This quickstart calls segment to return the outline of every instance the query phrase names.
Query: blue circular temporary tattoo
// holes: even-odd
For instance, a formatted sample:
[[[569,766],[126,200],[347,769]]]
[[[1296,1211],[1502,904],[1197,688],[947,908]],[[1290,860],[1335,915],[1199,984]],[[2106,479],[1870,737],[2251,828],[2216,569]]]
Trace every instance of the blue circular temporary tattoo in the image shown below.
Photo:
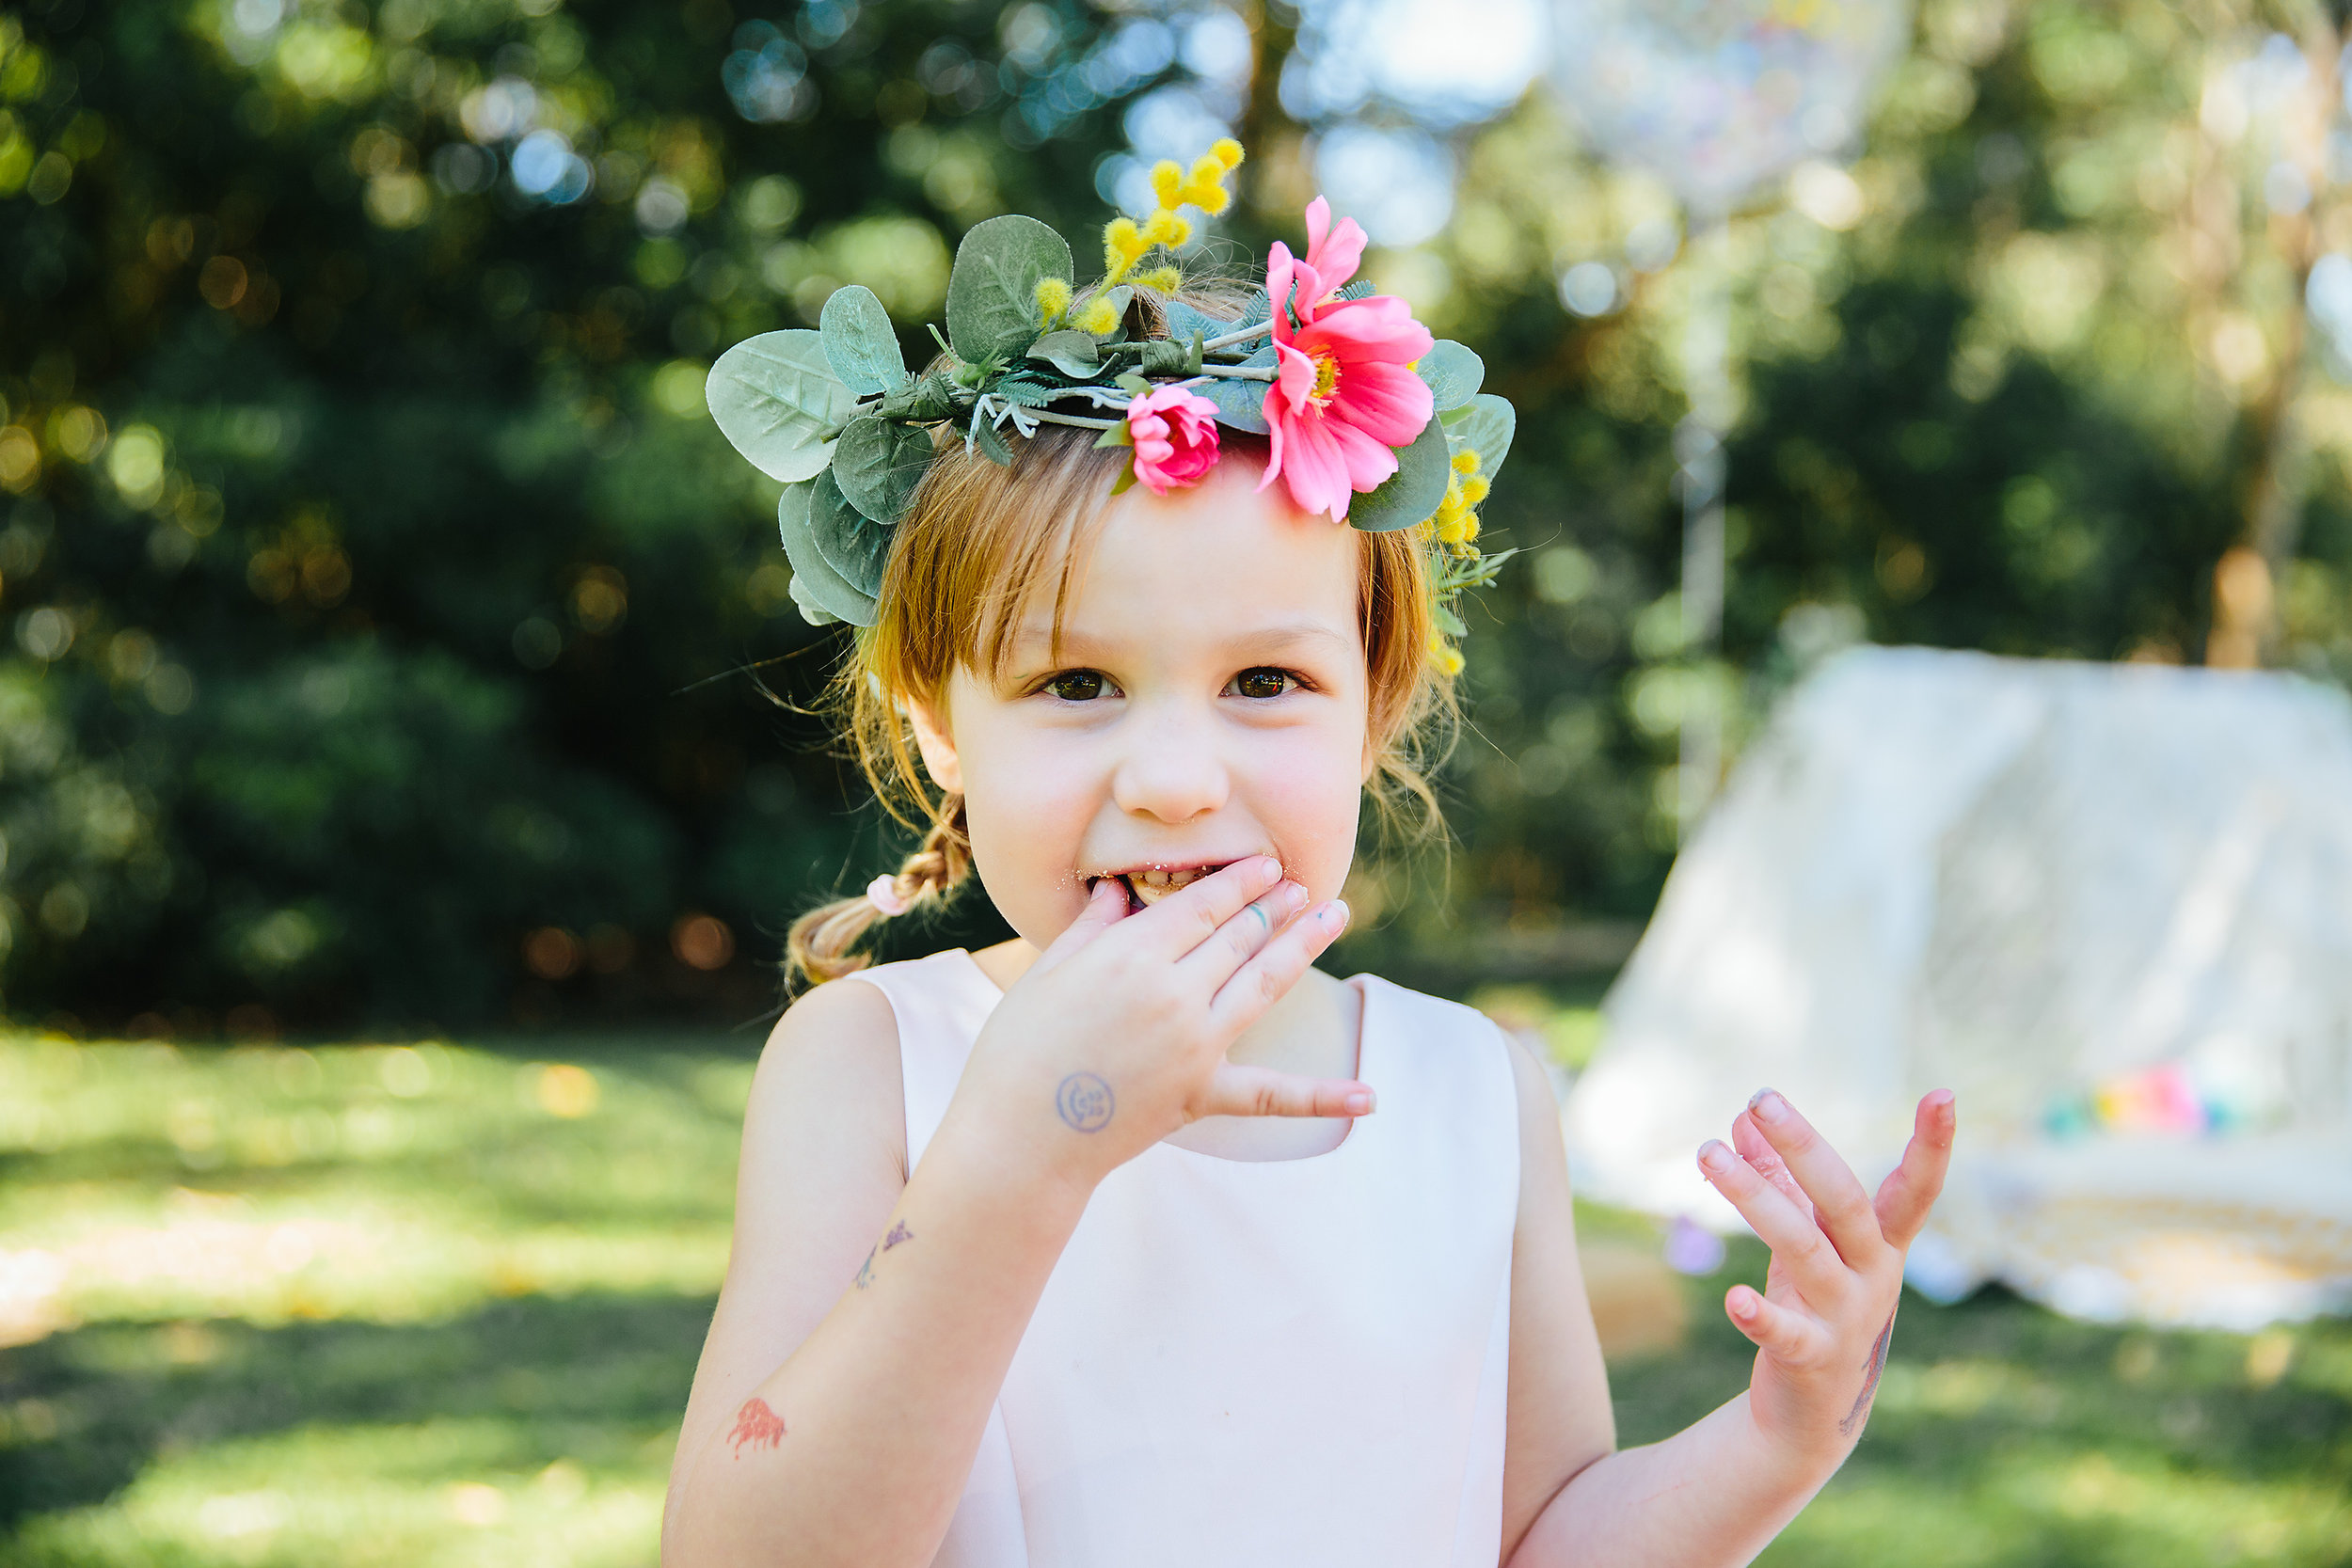
[[[1083,1132],[1098,1131],[1111,1119],[1115,1104],[1113,1093],[1107,1083],[1095,1073],[1080,1071],[1069,1075],[1060,1083],[1057,1097],[1057,1109],[1062,1119],[1073,1128]]]

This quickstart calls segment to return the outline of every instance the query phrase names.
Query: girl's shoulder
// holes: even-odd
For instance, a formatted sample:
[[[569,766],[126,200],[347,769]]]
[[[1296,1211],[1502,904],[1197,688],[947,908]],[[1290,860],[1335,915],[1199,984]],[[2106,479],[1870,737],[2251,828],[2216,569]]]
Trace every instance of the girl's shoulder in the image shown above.
[[[882,988],[844,977],[816,986],[794,1000],[775,1024],[762,1051],[747,1108],[746,1139],[794,1141],[815,1136],[829,1144],[847,1139],[870,1147],[876,1143],[895,1150],[898,1164],[904,1164],[903,1088],[898,1021],[890,997]]]

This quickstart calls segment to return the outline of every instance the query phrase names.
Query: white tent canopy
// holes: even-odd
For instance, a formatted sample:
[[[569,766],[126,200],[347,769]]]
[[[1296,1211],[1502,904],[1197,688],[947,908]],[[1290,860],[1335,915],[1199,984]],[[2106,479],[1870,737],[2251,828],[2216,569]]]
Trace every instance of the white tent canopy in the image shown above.
[[[2077,1315],[2249,1327],[2352,1302],[2352,700],[2296,676],[2003,659],[1970,654],[1868,647],[1835,658],[1792,694],[1673,871],[1652,924],[1606,1005],[1607,1040],[1564,1113],[1572,1156],[1586,1196],[1734,1227],[1739,1218],[1699,1181],[1692,1156],[1766,1083],[1787,1092],[1871,1180],[1892,1167],[1919,1094],[1945,1085],[1959,1092],[1962,1150],[1933,1229],[1914,1254],[1914,1283],[1948,1296],[1993,1277]]]

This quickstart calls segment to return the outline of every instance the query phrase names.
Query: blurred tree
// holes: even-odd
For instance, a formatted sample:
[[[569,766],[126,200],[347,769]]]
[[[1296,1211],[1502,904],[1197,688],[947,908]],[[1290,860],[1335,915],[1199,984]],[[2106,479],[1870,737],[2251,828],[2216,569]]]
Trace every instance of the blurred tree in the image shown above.
[[[2347,529],[2352,357],[2302,351],[2305,279],[2321,255],[2352,252],[2352,217],[2330,187],[2344,177],[2338,22],[2327,8],[2228,5],[2187,10],[2145,0],[1928,0],[1914,48],[1882,93],[1859,160],[1805,165],[1772,206],[1734,221],[1716,257],[1687,251],[1671,198],[1648,180],[1594,165],[1540,93],[1465,138],[1451,209],[1428,240],[1375,258],[1381,280],[1486,356],[1489,381],[1523,411],[1510,478],[1487,511],[1488,540],[1534,551],[1492,596],[1494,619],[1469,645],[1471,721],[1454,774],[1466,804],[1449,900],[1422,900],[1388,945],[1399,958],[1448,948],[1470,963],[1551,964],[1580,947],[1564,919],[1645,916],[1677,838],[1673,741],[1686,713],[1710,704],[1749,728],[1788,681],[1836,647],[1865,638],[2051,657],[2250,663],[2225,602],[2234,571],[2258,622],[2278,581],[2274,660],[2326,680],[2352,677],[2352,531]],[[1743,409],[1728,446],[1730,578],[1723,657],[1703,657],[1684,644],[1670,430],[1686,404],[1674,367],[1708,266],[1729,284]],[[1355,116],[1397,124],[1400,109],[1375,102]]]
[[[725,671],[749,662],[790,703],[816,693],[826,644],[789,610],[767,484],[732,455],[701,411],[702,372],[716,348],[762,329],[810,322],[838,278],[872,284],[921,343],[961,229],[1010,207],[1076,225],[1093,210],[1092,164],[1120,135],[1111,105],[1172,70],[1168,30],[1066,5],[628,4],[543,0],[40,0],[0,9],[0,567],[14,640],[0,671],[0,793],[8,1006],[111,1022],[151,1010],[202,1032],[210,1020],[477,1018],[516,998],[535,1017],[588,983],[609,1003],[680,997],[737,974],[729,1006],[755,1011],[771,987],[741,960],[772,944],[680,922],[705,911],[746,934],[773,929],[840,866],[858,831],[818,731]]]
[[[873,285],[919,354],[961,230],[1000,210],[1036,212],[1083,244],[1105,199],[1140,207],[1147,164],[1239,129],[1251,142],[1243,202],[1200,261],[1225,265],[1295,226],[1317,188],[1374,228],[1373,275],[1479,352],[1523,421],[1487,540],[1529,550],[1477,608],[1447,878],[1371,868],[1357,958],[1549,966],[1607,955],[1576,923],[1645,916],[1677,840],[1675,732],[1699,704],[1746,725],[1813,660],[1858,637],[2101,658],[2239,659],[2249,647],[2328,679],[2352,674],[2352,398],[2329,377],[2352,356],[2302,326],[2304,304],[2352,332],[2352,222],[2331,194],[2338,141],[2273,106],[2332,103],[2334,13],[2121,0],[1929,0],[1856,163],[1800,168],[1783,204],[1733,222],[1716,257],[1688,255],[1665,192],[1590,161],[1527,82],[1539,61],[1410,0],[1216,5],[812,0],[30,0],[0,8],[0,916],[8,1007],[106,1022],[422,1020],[716,1002],[755,1012],[781,922],[824,887],[871,872],[874,827],[805,715],[836,644],[798,622],[769,519],[774,490],[733,457],[700,411],[708,358],[741,335],[811,321],[839,281]],[[1728,447],[1731,579],[1721,657],[1684,645],[1671,429],[1685,406],[1674,368],[1706,266],[1731,280],[1743,409]]]

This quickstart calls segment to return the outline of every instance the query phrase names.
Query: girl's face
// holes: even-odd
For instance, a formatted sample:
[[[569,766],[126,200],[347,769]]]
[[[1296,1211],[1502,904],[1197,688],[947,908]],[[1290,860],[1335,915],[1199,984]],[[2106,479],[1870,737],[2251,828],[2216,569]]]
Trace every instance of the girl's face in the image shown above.
[[[1021,937],[1041,948],[1076,918],[1096,878],[1122,878],[1136,908],[1248,854],[1273,854],[1314,901],[1338,895],[1352,859],[1362,785],[1369,772],[1367,662],[1357,613],[1360,544],[1354,529],[1294,510],[1278,487],[1256,493],[1260,463],[1230,451],[1201,484],[1157,499],[1139,486],[1113,500],[1072,585],[1057,657],[1052,640],[1050,587],[1027,608],[1002,683],[959,667],[949,682],[944,712],[917,712],[914,724],[926,766],[941,787],[963,794],[976,866],[998,908]]]

